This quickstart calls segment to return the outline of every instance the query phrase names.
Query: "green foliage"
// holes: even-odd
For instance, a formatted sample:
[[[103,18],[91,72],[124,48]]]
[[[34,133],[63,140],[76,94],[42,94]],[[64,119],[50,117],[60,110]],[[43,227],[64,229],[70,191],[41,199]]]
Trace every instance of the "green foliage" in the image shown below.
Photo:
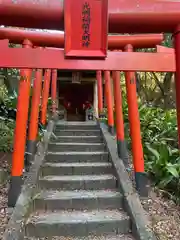
[[[8,111],[12,109],[12,111],[16,109],[17,101],[17,96],[13,94],[8,94],[8,90],[6,86],[7,85],[1,85],[0,88],[0,152],[7,152],[12,151],[13,145],[13,138],[15,126],[15,118],[10,118],[9,114],[8,116]],[[44,126],[40,125],[39,126],[39,130],[38,135],[37,137],[39,141],[41,140],[44,134],[45,130]],[[50,110],[52,104],[52,100],[50,97],[48,100],[48,104],[47,119],[49,119],[51,115],[51,111]],[[29,108],[29,118],[30,116],[31,108],[32,92],[32,88],[31,90],[29,102],[30,103]],[[14,116],[10,115],[12,116],[10,117],[16,117]]]
[[[151,173],[156,184],[157,184],[162,188],[170,190],[175,193],[177,190],[178,179],[180,176],[180,162],[178,146],[177,133],[177,129],[176,114],[175,110],[162,111],[162,109],[149,107],[141,104],[139,113],[140,111],[141,130],[145,162],[147,171]],[[171,188],[168,187],[171,185]]]
[[[13,120],[11,120],[5,117],[0,116],[0,152],[12,152],[13,146],[13,138],[15,125],[15,121]],[[16,100],[14,96],[8,96],[8,91],[5,85],[1,85],[0,88],[0,104],[4,104],[7,108],[12,109],[16,107]]]
[[[145,165],[146,170],[152,178],[153,182],[162,189],[166,191],[176,200],[180,201],[179,197],[180,195],[180,157],[178,147],[177,129],[176,110],[165,110],[158,108],[152,107],[142,103],[140,99],[138,99],[139,107],[139,114],[141,125],[141,134],[143,146],[144,153]],[[123,110],[125,130],[125,134],[128,145],[129,150],[131,150],[131,143],[129,127],[128,114],[128,109],[125,92],[122,93],[123,99]],[[107,123],[107,119],[102,121]]]
[[[168,33],[165,33],[164,36],[164,40],[163,45],[167,47],[173,47],[172,34]]]
[[[149,107],[143,103],[139,100],[139,113],[141,125],[141,134],[143,146],[145,163],[146,171],[149,172],[156,185],[165,190],[166,190],[175,196],[180,196],[180,157],[178,147],[177,131],[176,110],[169,110],[165,111],[159,108]],[[125,129],[129,147],[130,147],[130,138],[128,116],[127,104],[125,99],[123,105],[124,110],[125,124]]]
[[[4,103],[5,104],[7,108],[11,108],[15,109],[16,108],[17,100],[17,96],[13,94],[9,95],[8,92],[8,88],[7,90],[6,84],[5,86],[4,84],[0,86],[0,103]]]
[[[2,119],[0,119],[0,152],[12,152],[13,148],[13,139],[14,133],[15,123],[14,121],[10,122],[6,122]]]
[[[4,86],[6,85],[1,85],[0,88],[0,103],[4,102],[8,97],[8,92],[6,87]]]

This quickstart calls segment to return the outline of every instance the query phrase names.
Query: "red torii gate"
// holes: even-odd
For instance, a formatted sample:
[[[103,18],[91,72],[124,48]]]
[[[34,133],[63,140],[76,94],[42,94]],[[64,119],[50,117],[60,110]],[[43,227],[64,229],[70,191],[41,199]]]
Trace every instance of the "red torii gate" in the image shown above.
[[[176,0],[141,0],[143,1],[135,0],[109,0],[108,6],[109,22],[109,32],[114,33],[132,33],[169,32],[175,32],[177,27],[180,23],[180,2]],[[31,28],[49,29],[64,30],[64,4],[65,0],[18,0],[14,1],[10,0],[0,0],[0,24],[8,26],[13,26]]]
[[[175,54],[174,48],[164,47],[166,46],[157,45],[156,48],[157,52],[158,52],[161,53],[159,52],[165,53],[163,52]]]
[[[48,72],[50,68],[55,69],[86,69],[97,70],[101,69],[106,70],[106,81],[109,87],[109,70],[117,70],[125,68],[126,71],[132,71],[141,70],[146,71],[147,68],[150,71],[175,71],[175,67],[174,54],[164,53],[132,53],[110,52],[109,51],[107,60],[64,60],[64,51],[60,49],[43,49],[37,48],[33,49],[29,48],[31,44],[29,41],[25,41],[27,48],[23,49],[19,48],[15,49],[8,48],[8,40],[1,40],[0,48],[3,60],[0,59],[0,66],[6,67],[31,68],[38,68],[37,75],[41,68],[47,68],[45,78],[49,82]],[[138,111],[137,102],[135,101],[136,93],[136,84],[134,80],[132,81],[135,75],[131,72],[126,72],[126,76],[128,84],[127,89],[129,92],[129,101],[131,120],[130,118],[131,128],[136,132],[131,136],[135,138],[132,140],[134,148],[133,151],[134,155],[135,173],[144,173],[144,164],[142,147],[140,135],[140,125],[138,115]],[[15,139],[15,143],[14,147],[19,151],[14,151],[13,164],[14,166],[12,174],[13,177],[20,176],[22,175],[23,162],[20,160],[24,158],[24,154],[20,157],[20,150],[22,153],[22,142],[18,143],[20,139]],[[23,105],[24,109],[28,107],[28,101],[24,101],[29,95],[28,91],[29,87],[26,81],[22,81],[19,90],[19,95],[18,104]],[[117,132],[117,138],[120,143],[121,154],[126,154],[122,152],[123,147],[124,137],[123,121]],[[19,105],[18,108],[21,108],[21,118],[19,118],[19,128],[22,132],[22,120],[27,121],[23,115],[22,106]],[[119,79],[118,71],[113,73],[113,78],[117,87]],[[26,79],[30,77],[30,70],[26,70],[20,74],[27,76]],[[17,190],[17,181],[15,181],[15,185],[11,185],[11,191]],[[128,55],[134,56],[133,62],[129,64],[128,61],[130,60]],[[9,196],[10,201],[15,201],[12,196],[10,191]],[[151,62],[145,62],[149,59],[153,59],[150,66],[147,65]],[[116,103],[116,109],[121,104],[119,100]],[[18,136],[18,127],[16,127],[15,136]],[[44,61],[47,57],[48,60],[51,59],[55,62],[48,61]],[[115,96],[118,100],[118,94],[116,90]],[[121,112],[117,121],[122,118]],[[160,67],[157,67],[157,62],[161,63]],[[168,60],[163,63],[164,58]],[[108,98],[113,98],[110,94]],[[111,65],[116,62],[115,66]],[[141,58],[142,60],[136,61]],[[140,189],[141,186],[137,185]],[[20,56],[18,60],[17,56]],[[156,64],[152,64],[153,61]],[[134,120],[136,123],[134,126]],[[113,125],[109,126],[113,128]],[[132,101],[133,105],[131,106]]]
[[[30,76],[28,68],[63,69],[88,70],[106,70],[107,80],[109,77],[109,70],[117,71],[122,70],[126,71],[127,83],[127,88],[131,88],[131,93],[135,91],[136,84],[135,83],[134,75],[131,71],[176,71],[177,79],[177,105],[178,121],[180,126],[180,94],[178,95],[180,84],[178,77],[180,78],[179,59],[180,61],[180,45],[179,43],[180,37],[179,33],[180,27],[178,27],[180,20],[180,11],[177,10],[180,5],[180,3],[156,0],[151,1],[147,0],[142,3],[122,0],[111,0],[109,3],[109,26],[110,32],[152,32],[168,32],[172,31],[175,32],[176,60],[177,71],[175,65],[175,57],[173,53],[133,53],[131,44],[126,46],[128,53],[108,52],[107,58],[103,60],[97,59],[90,60],[74,59],[64,59],[64,51],[52,49],[31,49],[30,42],[25,41],[26,49],[9,49],[7,46],[7,41],[3,41],[0,47],[1,52],[0,67],[12,67],[25,68],[26,81],[24,81],[21,90],[23,93],[19,100],[23,101],[23,97],[28,96],[28,84]],[[62,28],[64,15],[63,8],[63,1],[54,0],[36,3],[32,0],[25,1],[23,0],[13,2],[2,0],[0,7],[0,23],[7,25],[16,26],[41,28],[58,29]],[[132,149],[136,157],[140,164],[139,166],[135,164],[136,180],[138,190],[141,190],[144,174],[144,164],[141,141],[137,143],[139,149]],[[19,169],[17,169],[18,174],[11,183],[11,192],[19,186],[21,177]],[[138,125],[137,131],[138,141],[140,138],[140,130]],[[133,93],[127,98],[132,100]],[[134,106],[137,111],[137,103]],[[53,59],[50,63],[49,59]],[[102,50],[105,50],[104,45]],[[140,124],[137,120],[137,125]],[[32,16],[36,16],[34,19]]]
[[[27,39],[32,42],[34,46],[50,47],[59,48],[64,48],[64,33],[58,32],[45,32],[35,31],[25,30],[13,28],[8,28],[2,27],[4,28],[0,28],[0,39],[7,39],[12,43],[19,44],[23,44],[24,39]],[[124,49],[125,46],[130,43],[131,44],[136,48],[154,48],[156,44],[157,45],[161,43],[164,39],[163,34],[140,34],[136,35],[108,35],[108,50]]]
[[[143,181],[142,178],[144,175],[144,164],[142,147],[140,135],[140,126],[138,116],[138,108],[134,96],[136,96],[136,84],[134,80],[134,75],[131,71],[175,71],[175,63],[174,54],[166,53],[139,53],[131,52],[133,53],[109,52],[106,60],[64,60],[64,51],[56,49],[30,49],[31,45],[29,41],[25,41],[25,49],[17,48],[8,48],[8,40],[1,40],[0,45],[1,57],[0,62],[0,66],[4,67],[31,68],[46,69],[47,79],[49,79],[48,74],[49,69],[75,69],[79,70],[83,69],[98,70],[106,70],[106,74],[107,74],[109,70],[124,70],[128,71],[126,77],[129,82],[128,88],[131,88],[129,96],[132,99],[128,101],[135,103],[131,107],[133,110],[131,115],[133,119],[137,121],[135,126],[133,121],[131,124],[135,131],[132,135],[136,141],[133,140],[134,146],[133,153],[138,190],[141,190]],[[30,74],[31,70],[22,70],[21,74],[25,76],[25,80],[20,83],[18,102],[18,109],[21,109],[21,117],[17,115],[17,119],[18,125],[16,125],[14,150],[12,174],[12,179],[13,179],[9,193],[9,205],[14,205],[18,195],[17,190],[21,190],[17,186],[21,186],[21,179],[23,166],[23,162],[21,161],[24,157],[24,155],[19,153],[22,152],[22,144],[16,136],[18,136],[18,130],[21,130],[21,136],[23,136],[22,131],[23,122],[27,122],[26,113],[23,117],[22,107],[27,110],[28,106],[28,101],[24,99],[29,98],[29,90]],[[109,80],[109,75],[106,75],[107,82]],[[157,62],[161,63],[159,67],[157,66]],[[141,175],[138,179],[137,175]],[[50,59],[54,62],[48,60]],[[24,144],[25,146],[25,139]]]
[[[37,49],[8,48],[8,44],[4,48],[4,42],[2,47],[0,42],[1,59],[0,57],[0,66],[3,68],[11,67],[9,68],[37,68],[48,69],[81,70],[107,70],[138,71],[174,72],[176,71],[175,54],[167,53],[153,53],[131,52],[108,52],[106,60],[96,60],[68,59],[64,59],[64,49],[45,49],[41,50],[37,48]],[[53,61],[49,61],[50,58]]]
[[[64,47],[64,33],[57,33],[39,32],[10,28],[2,28],[0,31],[0,39],[8,38],[11,43],[22,44],[24,39],[28,39],[33,45],[55,47]],[[135,48],[147,48],[154,47],[163,41],[163,34],[140,34],[138,35],[118,35],[108,36],[108,47],[110,50],[117,49],[123,49],[130,44]],[[121,72],[117,71],[113,72],[114,88],[114,99],[116,111],[116,124],[117,146],[119,157],[126,162],[128,157],[125,144],[124,135],[124,129],[121,94],[121,89],[119,80]],[[132,130],[132,143],[134,151],[132,152],[139,152],[137,157],[134,154],[134,161],[137,166],[139,165],[139,155],[143,155],[140,137],[140,127],[138,113],[138,107],[136,101],[136,93],[135,88],[131,90],[131,86],[127,86],[127,90],[128,96],[133,95],[133,101],[128,98],[129,110],[130,126]],[[27,160],[28,158],[27,165],[31,160],[35,147],[37,131],[37,124],[38,110],[34,107],[31,111],[30,125],[29,130],[27,150],[28,155]],[[114,131],[114,117],[112,99],[112,95],[110,77],[110,72],[105,70],[105,86],[108,111],[108,124],[109,130],[112,134]],[[41,111],[41,123],[45,125],[46,119],[46,110],[49,88],[49,72],[46,71],[45,79],[46,79],[43,91],[43,97]],[[101,71],[97,71],[98,91],[98,106],[99,114],[101,114],[103,110],[102,82]],[[41,80],[40,81],[39,70],[35,82],[35,86],[32,101],[33,106],[38,106],[40,92],[39,88]],[[52,99],[55,104],[56,97],[56,85],[57,71],[53,69],[52,94]],[[137,127],[139,130],[139,135],[137,135]],[[130,75],[126,74],[127,80]],[[138,151],[134,150],[138,148]],[[134,131],[135,128],[136,134]]]

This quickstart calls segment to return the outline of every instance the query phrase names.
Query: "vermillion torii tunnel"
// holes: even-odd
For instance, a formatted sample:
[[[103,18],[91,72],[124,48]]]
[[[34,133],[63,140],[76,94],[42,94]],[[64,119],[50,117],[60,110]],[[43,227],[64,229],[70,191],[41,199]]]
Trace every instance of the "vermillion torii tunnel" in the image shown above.
[[[144,181],[145,172],[140,130],[140,123],[138,113],[138,105],[136,99],[136,90],[135,71],[159,71],[176,72],[176,84],[177,110],[179,135],[180,137],[180,95],[179,91],[180,87],[180,29],[179,25],[180,21],[180,3],[175,1],[155,0],[138,1],[110,0],[108,6],[106,0],[100,2],[106,2],[105,11],[108,7],[108,13],[97,8],[100,14],[97,14],[96,8],[91,8],[93,13],[91,35],[92,39],[89,40],[89,33],[82,37],[82,21],[81,17],[83,0],[72,9],[72,5],[75,1],[66,0],[69,4],[69,9],[62,1],[57,0],[41,1],[25,0],[17,1],[8,1],[2,0],[0,6],[0,24],[13,26],[35,28],[65,30],[65,39],[63,34],[58,36],[58,40],[48,40],[42,32],[42,39],[30,33],[23,39],[21,34],[21,40],[19,30],[15,30],[10,34],[5,29],[1,31],[3,40],[0,41],[0,50],[1,54],[0,67],[7,67],[22,68],[21,72],[22,78],[20,82],[18,104],[17,124],[16,125],[11,187],[9,192],[13,199],[13,205],[18,195],[16,189],[20,189],[24,158],[25,134],[25,128],[27,121],[27,112],[29,96],[31,73],[33,68],[38,69],[36,73],[40,84],[42,76],[42,69],[45,69],[45,83],[43,87],[43,97],[42,108],[45,112],[47,108],[48,91],[50,86],[50,78],[52,69],[54,82],[52,94],[54,99],[55,94],[57,75],[57,69],[72,71],[97,71],[97,80],[99,92],[98,98],[99,113],[101,113],[102,107],[102,71],[104,71],[105,95],[107,103],[108,117],[108,127],[111,134],[114,129],[114,125],[113,106],[110,79],[110,71],[113,71],[114,94],[116,118],[118,151],[122,154],[124,138],[124,131],[122,112],[122,104],[119,77],[120,79],[119,71],[125,71],[129,119],[132,143],[133,160],[135,172],[137,189],[141,191],[145,184]],[[110,37],[107,39],[108,28],[106,23],[109,23],[109,33],[150,33],[173,32],[175,40],[175,52],[139,53],[133,52],[135,47],[149,47],[153,44],[142,45],[131,36],[123,36],[124,42],[121,46],[117,44],[117,38],[114,43]],[[23,48],[16,48],[12,49],[8,47],[8,41],[23,44]],[[77,24],[73,19],[79,10],[79,19]],[[112,51],[107,51],[107,40],[109,45],[109,50],[117,50],[121,49],[123,52]],[[42,116],[42,123],[46,123],[45,113]],[[89,42],[92,42],[88,51],[82,47],[89,47]],[[56,47],[56,49],[52,48],[45,48],[41,49],[40,46],[47,47]],[[39,83],[37,90],[42,89]],[[95,1],[90,1],[94,7]],[[80,30],[74,31],[76,26]],[[127,157],[122,155],[120,157],[125,159]],[[36,111],[36,120],[38,115],[38,111]],[[132,40],[128,42],[128,37]],[[67,10],[64,12],[65,5]],[[37,97],[39,100],[39,91]]]
[[[53,75],[55,78],[53,79],[51,88],[54,93],[53,99],[56,99],[56,92],[58,87],[58,94],[60,98],[71,96],[71,102],[76,103],[76,100],[91,94],[90,101],[94,101],[94,109],[97,105],[95,101],[98,101],[98,111],[97,115],[102,113],[103,107],[103,92],[105,92],[105,96],[108,109],[108,123],[109,131],[113,132],[114,127],[113,106],[113,96],[111,90],[110,71],[105,71],[104,76],[104,82],[102,79],[101,71],[97,71],[95,85],[93,86],[91,82],[83,88],[83,82],[84,78],[81,79],[82,83],[80,84],[64,84],[62,79],[66,77],[61,70],[60,74],[61,82],[60,80],[56,86],[57,76],[57,71],[53,70]],[[60,47],[64,47],[64,34],[58,33],[54,33],[52,34],[44,32],[37,32],[8,28],[2,28],[0,31],[0,39],[8,39],[10,43],[20,44],[24,43],[24,39],[29,39],[25,43],[37,46]],[[163,38],[163,34],[150,34],[146,35],[119,36],[108,36],[108,46],[111,50],[120,49],[124,50],[126,46],[132,46],[133,44],[134,49],[141,48],[154,47],[162,42]],[[113,72],[114,88],[114,99],[116,111],[117,141],[118,152],[120,157],[125,160],[127,159],[127,154],[124,143],[124,128],[122,110],[122,103],[120,91],[120,86],[119,77],[120,79],[119,71]],[[35,143],[37,130],[35,121],[33,116],[38,116],[37,108],[33,108],[31,114],[30,125],[30,129],[28,137],[28,151],[33,152],[32,143]],[[139,158],[143,159],[143,155],[140,138],[137,134],[132,134],[132,141],[135,150],[138,146],[138,155],[134,157],[134,162],[136,167],[136,171],[143,171],[143,161],[139,166]],[[47,106],[48,91],[50,82],[49,69],[45,73],[45,83],[43,91],[43,96],[41,116],[41,121],[44,125],[46,121],[45,114]],[[42,72],[39,68],[36,73],[36,79],[34,83],[34,89],[32,102],[37,105],[40,92]],[[137,116],[137,122],[138,120],[138,111],[137,104],[133,104],[129,109],[130,123],[132,133],[136,129],[136,133],[138,125],[133,123]],[[133,102],[136,103],[136,88],[128,87],[127,92],[128,90],[129,95],[133,95]],[[13,160],[13,166],[16,166],[17,160],[17,152],[16,150]],[[13,176],[16,175],[16,169],[13,168]],[[131,76],[127,74],[127,79],[135,75],[131,75]],[[22,111],[18,113],[22,116],[23,112]],[[132,100],[128,100],[130,105]],[[98,97],[94,95],[98,93]],[[139,126],[139,134],[140,132],[140,124]],[[22,98],[25,98],[24,93]],[[83,102],[81,99],[81,106]],[[18,159],[19,161],[19,154]]]
[[[70,79],[71,73],[66,72],[62,72],[58,74],[59,78],[58,85],[58,90],[60,98],[59,103],[63,105],[64,98],[68,103],[68,99],[71,99],[71,102],[77,105],[77,109],[80,109],[82,105],[86,98],[90,98],[94,106],[96,106],[95,100],[97,100],[93,92],[96,88],[91,81],[87,81],[89,79],[92,79],[94,75],[86,73],[86,77],[84,72],[82,76],[81,84],[72,84],[71,81],[67,81],[67,79]],[[23,43],[24,39],[28,39],[34,46],[44,46],[49,47],[64,48],[64,33],[58,33],[40,32],[25,30],[10,28],[0,28],[0,39],[8,39],[12,43],[19,44]],[[163,40],[163,34],[140,34],[136,35],[108,35],[108,48],[111,50],[119,49],[123,49],[129,44],[133,45],[133,49],[140,48],[154,48],[158,44],[160,44]],[[99,109],[99,113],[101,113],[103,107],[101,103],[103,97],[101,93],[102,84],[102,80],[97,77],[100,82],[101,80],[101,85],[98,85],[98,93],[99,101],[98,99]],[[77,121],[78,118],[78,114],[70,114],[70,108],[67,116],[69,121],[74,116]],[[74,107],[72,113],[75,113],[76,107]],[[114,124],[111,123],[110,125],[112,128]],[[86,80],[84,83],[84,78],[88,79]],[[45,119],[40,122],[45,122]]]

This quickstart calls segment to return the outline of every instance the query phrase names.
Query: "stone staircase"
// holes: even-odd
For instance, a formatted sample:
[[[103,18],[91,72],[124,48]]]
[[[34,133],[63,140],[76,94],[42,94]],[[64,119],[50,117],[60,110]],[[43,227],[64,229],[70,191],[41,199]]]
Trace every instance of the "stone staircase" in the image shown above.
[[[132,240],[131,229],[131,221],[129,217],[123,209],[123,197],[120,193],[112,164],[109,160],[107,150],[103,140],[99,126],[95,123],[80,123],[73,122],[64,124],[57,124],[55,131],[56,138],[51,139],[48,149],[48,153],[46,156],[46,160],[41,168],[38,184],[38,192],[34,198],[33,211],[26,223],[25,230],[25,239],[47,239],[76,240],[80,239],[89,240],[97,239],[101,240],[110,239]]]

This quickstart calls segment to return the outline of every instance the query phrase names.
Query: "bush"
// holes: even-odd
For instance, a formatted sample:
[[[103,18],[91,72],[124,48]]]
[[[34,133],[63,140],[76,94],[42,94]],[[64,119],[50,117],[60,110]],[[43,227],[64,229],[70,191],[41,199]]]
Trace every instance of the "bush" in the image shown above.
[[[13,149],[13,138],[15,126],[16,114],[17,97],[16,94],[8,94],[8,91],[5,85],[1,85],[0,88],[0,152],[11,152]],[[45,130],[43,126],[39,123],[38,140],[41,140]],[[32,94],[31,92],[29,104],[30,102],[29,109],[29,115],[30,117],[31,106],[31,102]],[[52,103],[52,102],[50,98],[48,100],[48,108]],[[49,112],[47,112],[47,117],[49,116]],[[28,128],[27,131],[28,133]]]
[[[0,152],[12,152],[13,150],[13,144],[14,132],[15,124],[14,120],[13,122],[7,122],[2,119],[0,119]]]
[[[180,158],[178,146],[177,127],[176,110],[169,110],[165,111],[159,108],[150,107],[142,103],[138,98],[139,106],[139,113],[141,125],[141,134],[144,153],[145,165],[146,170],[149,174],[156,185],[162,189],[167,191],[175,197],[180,197]],[[128,108],[126,100],[126,97],[123,92],[123,110],[124,118],[125,134],[128,145],[129,150],[131,150],[131,144],[129,127],[128,114]],[[115,119],[116,117],[114,112]],[[107,119],[103,121],[107,121]]]
[[[162,109],[147,107],[143,105],[140,108],[141,131],[144,154],[145,164],[146,170],[150,173],[153,178],[154,182],[161,188],[167,190],[175,196],[180,195],[180,185],[179,181],[180,175],[180,159],[178,146],[177,131],[176,111],[174,110],[163,111]]]
[[[13,148],[13,139],[15,124],[15,120],[10,117],[16,118],[15,117],[15,112],[14,107],[16,103],[16,101],[14,101],[15,97],[14,96],[10,96],[8,95],[8,91],[5,85],[1,85],[0,88],[0,152],[12,152]]]

